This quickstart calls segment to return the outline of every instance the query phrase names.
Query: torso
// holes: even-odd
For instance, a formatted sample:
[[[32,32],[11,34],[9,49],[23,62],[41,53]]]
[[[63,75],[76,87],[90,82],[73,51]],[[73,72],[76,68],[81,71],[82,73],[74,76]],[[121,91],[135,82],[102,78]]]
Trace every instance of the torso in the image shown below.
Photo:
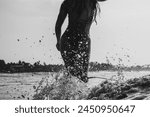
[[[71,28],[78,28],[80,30],[85,32],[89,34],[90,28],[93,21],[93,15],[94,13],[91,6],[89,5],[89,1],[87,1],[87,6],[81,13],[79,17],[78,14],[76,11],[76,10],[73,12],[68,12],[68,20],[69,18],[68,24],[69,22],[68,27]]]

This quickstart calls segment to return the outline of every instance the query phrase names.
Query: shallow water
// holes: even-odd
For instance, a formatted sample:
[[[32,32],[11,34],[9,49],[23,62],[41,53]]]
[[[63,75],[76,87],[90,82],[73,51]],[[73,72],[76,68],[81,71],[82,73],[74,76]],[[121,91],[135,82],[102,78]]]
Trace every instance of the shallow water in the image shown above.
[[[6,74],[0,73],[0,99],[3,100],[27,99],[31,99],[32,95],[33,96],[35,89],[32,87],[38,84],[41,80],[43,78],[48,77],[49,79],[53,79],[53,78],[56,73],[50,73],[46,72],[48,73],[24,73]],[[108,78],[109,79],[113,77],[111,76],[117,75],[117,72],[105,71],[102,71],[98,72],[91,72],[90,71],[89,76],[96,77]],[[133,72],[123,72],[123,77],[124,75],[125,79],[129,79],[137,77],[139,77],[150,74],[150,72],[148,71],[138,71],[140,72],[135,71]],[[87,85],[88,85],[89,89],[90,88],[97,85],[98,84],[105,79],[97,78],[92,78],[94,79],[90,79]]]

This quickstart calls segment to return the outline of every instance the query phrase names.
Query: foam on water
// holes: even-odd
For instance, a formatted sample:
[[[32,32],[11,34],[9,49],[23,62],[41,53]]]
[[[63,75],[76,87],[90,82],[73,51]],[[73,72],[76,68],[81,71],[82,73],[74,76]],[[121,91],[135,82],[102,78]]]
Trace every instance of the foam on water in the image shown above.
[[[66,73],[64,70],[62,73],[55,74],[57,75],[52,79],[47,78],[43,78],[39,83],[39,85],[34,87],[35,89],[36,94],[33,97],[33,99],[38,100],[44,99],[55,100],[77,100],[86,99],[89,93],[89,90],[86,84],[80,80],[74,77],[67,74]]]

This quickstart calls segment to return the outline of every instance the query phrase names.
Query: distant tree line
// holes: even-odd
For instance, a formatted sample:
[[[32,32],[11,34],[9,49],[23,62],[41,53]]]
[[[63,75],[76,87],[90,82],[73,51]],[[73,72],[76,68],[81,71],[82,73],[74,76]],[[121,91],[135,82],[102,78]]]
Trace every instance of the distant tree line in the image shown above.
[[[141,65],[131,66],[126,66],[122,64],[121,66],[121,64],[117,65],[113,65],[110,63],[102,63],[94,62],[90,62],[89,69],[89,71],[104,71],[102,70],[116,71],[120,70],[127,71],[150,71],[150,63],[149,65],[145,65],[139,66]]]
[[[4,60],[0,60],[0,72],[3,73],[15,73],[32,72],[57,72],[63,69],[64,67],[64,65],[60,64],[51,64],[47,65],[45,62],[43,65],[38,61],[33,64],[28,63],[23,61],[19,61],[16,63],[13,62],[7,63],[6,64]],[[135,71],[146,70],[150,70],[150,65],[141,66],[137,65],[138,66],[132,66],[128,67],[124,66],[113,65],[109,63],[102,63],[94,62],[90,62],[89,65],[89,71],[99,71],[108,70],[115,71],[119,69],[127,71]]]
[[[20,61],[16,63],[13,62],[9,63],[6,64],[4,60],[0,60],[0,72],[7,73],[15,73],[30,72],[57,72],[61,70],[61,68],[62,70],[64,66],[62,65],[56,65],[52,64],[46,65],[46,63],[42,64],[44,65],[40,64],[40,61],[38,61],[33,64],[28,63],[23,61]]]
[[[91,62],[90,61],[89,67],[89,71],[98,71],[107,70],[111,70],[115,69],[113,65],[111,64],[105,63]]]

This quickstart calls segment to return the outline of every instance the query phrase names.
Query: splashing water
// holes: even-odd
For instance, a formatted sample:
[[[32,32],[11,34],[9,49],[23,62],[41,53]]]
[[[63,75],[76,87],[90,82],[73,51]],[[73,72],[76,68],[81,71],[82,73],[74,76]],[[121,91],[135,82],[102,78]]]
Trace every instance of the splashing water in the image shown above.
[[[35,95],[33,97],[34,100],[77,100],[86,99],[89,93],[89,90],[86,84],[80,80],[75,77],[70,76],[65,72],[67,71],[62,71],[61,73],[57,73],[55,77],[51,79],[47,77],[42,79],[39,83],[37,87],[34,86],[35,91]]]
[[[116,60],[118,60],[118,64],[116,65],[116,69],[114,70],[117,70],[117,74],[112,76],[110,79],[113,81],[114,80],[118,82],[122,82],[126,81],[126,79],[123,72],[123,68],[126,66],[123,64],[123,59],[119,58]],[[112,64],[111,63],[108,57],[106,57],[106,60],[108,64]]]

